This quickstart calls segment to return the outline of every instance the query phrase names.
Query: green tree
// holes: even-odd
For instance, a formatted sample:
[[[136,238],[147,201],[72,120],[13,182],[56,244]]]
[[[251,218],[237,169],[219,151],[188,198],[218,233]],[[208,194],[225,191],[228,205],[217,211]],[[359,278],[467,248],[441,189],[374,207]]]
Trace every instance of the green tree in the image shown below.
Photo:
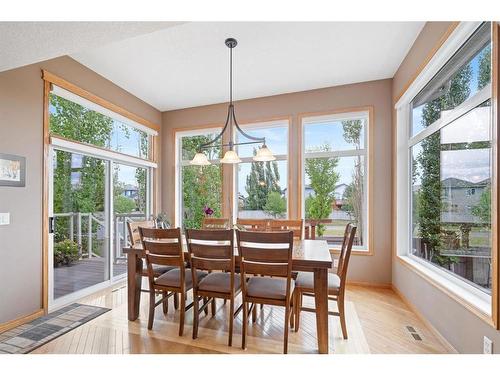
[[[114,212],[118,214],[122,214],[129,213],[133,212],[136,208],[136,203],[133,199],[126,197],[122,195],[119,195],[114,197]]]
[[[269,214],[274,218],[283,218],[286,211],[286,199],[279,193],[275,191],[271,191],[268,196],[266,203],[264,207],[265,212]]]
[[[338,158],[312,158],[306,159],[305,166],[305,170],[310,180],[310,185],[313,192],[306,200],[306,218],[315,219],[321,219],[328,218],[332,210],[332,205],[334,198],[334,191],[339,179],[339,175],[335,170],[338,164]],[[311,151],[321,151],[325,152],[330,151],[331,148],[329,144],[325,144]],[[319,237],[324,234],[324,226],[320,224],[317,228]]]
[[[281,196],[281,189],[279,184],[280,176],[276,160],[271,162],[252,162],[250,172],[246,179],[246,185],[245,189],[248,195],[246,201],[245,208],[251,210],[262,210],[266,204],[268,197],[271,192],[278,192]],[[257,152],[254,148],[254,154]]]
[[[488,185],[486,189],[482,193],[479,200],[478,204],[472,208],[472,214],[478,217],[488,226],[491,222],[491,187]]]

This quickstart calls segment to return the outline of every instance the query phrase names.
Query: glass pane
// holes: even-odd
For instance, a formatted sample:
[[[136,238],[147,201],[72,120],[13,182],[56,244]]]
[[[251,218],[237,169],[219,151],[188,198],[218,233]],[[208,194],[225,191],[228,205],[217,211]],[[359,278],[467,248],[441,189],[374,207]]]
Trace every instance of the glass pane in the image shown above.
[[[412,101],[412,117],[411,136],[414,136],[446,114],[446,112],[451,110],[470,98],[491,81],[491,48],[489,23],[485,23],[460,49]]]
[[[87,156],[56,150],[53,162],[54,255],[54,295],[55,299],[105,281],[109,280],[108,215],[106,197],[107,171],[109,167],[109,163],[103,160]]]
[[[88,144],[105,148],[125,154],[146,159],[148,158],[150,138],[148,134],[127,124],[118,121],[63,98],[50,93],[50,103],[49,107],[50,115],[50,130],[51,134],[59,135],[68,139]]]
[[[366,119],[350,119],[345,120],[328,120],[320,122],[306,123],[304,130],[304,147],[305,153],[323,151],[333,151],[356,150],[365,148]]]
[[[267,147],[271,150],[274,155],[288,155],[288,126],[261,128],[263,127],[253,128],[244,126],[243,130],[251,136],[260,137],[265,137]],[[253,157],[256,151],[262,144],[250,144],[237,146],[236,150],[240,158],[247,157]],[[251,140],[238,133],[237,134],[237,142],[251,142]]]
[[[222,211],[222,169],[220,165],[198,166],[193,166],[190,165],[181,167],[182,194],[181,211],[182,228],[191,228],[200,229],[203,218],[206,214],[206,209],[209,208],[213,211],[212,217],[221,217]]]
[[[113,170],[113,189],[114,223],[113,228],[114,232],[113,265],[113,276],[123,275],[127,272],[126,263],[126,256],[123,252],[123,248],[130,245],[127,223],[133,221],[142,221],[147,219],[147,190],[147,169],[129,166],[115,163]]]
[[[237,166],[237,217],[247,219],[272,218],[287,218],[287,160],[281,161],[242,163]]]
[[[195,155],[198,151],[200,146],[209,142],[216,138],[219,132],[213,132],[200,135],[186,136],[181,138],[181,154],[182,160],[188,161],[192,160]],[[209,160],[214,160],[220,158],[221,148],[220,146],[216,147],[212,147],[201,150],[206,155]],[[220,140],[213,144],[218,145],[221,145],[221,140]]]
[[[331,245],[338,246],[342,244],[345,227],[350,221],[358,226],[354,246],[360,249],[366,248],[367,240],[367,213],[365,156],[355,156],[353,157],[329,158],[306,158],[305,163],[305,173],[304,198],[306,225],[309,229],[311,237],[313,229],[317,239],[324,239]],[[324,222],[315,222],[319,220]]]
[[[488,101],[412,147],[412,227],[412,254],[452,273],[491,294],[491,165],[490,105]]]

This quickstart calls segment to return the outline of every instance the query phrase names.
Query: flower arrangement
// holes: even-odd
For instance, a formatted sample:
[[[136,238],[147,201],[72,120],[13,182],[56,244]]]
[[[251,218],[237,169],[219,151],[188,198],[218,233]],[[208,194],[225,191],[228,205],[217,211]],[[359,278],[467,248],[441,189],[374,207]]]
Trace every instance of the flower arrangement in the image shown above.
[[[214,210],[209,207],[206,204],[203,209],[204,212],[206,216],[210,216],[214,214]]]

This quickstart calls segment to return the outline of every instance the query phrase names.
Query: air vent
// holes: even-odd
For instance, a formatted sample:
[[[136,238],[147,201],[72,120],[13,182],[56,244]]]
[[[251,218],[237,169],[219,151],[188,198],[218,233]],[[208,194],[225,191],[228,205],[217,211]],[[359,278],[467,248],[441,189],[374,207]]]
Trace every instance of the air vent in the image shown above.
[[[415,328],[411,326],[406,326],[407,331],[410,333],[414,340],[418,341],[422,341],[422,338]]]

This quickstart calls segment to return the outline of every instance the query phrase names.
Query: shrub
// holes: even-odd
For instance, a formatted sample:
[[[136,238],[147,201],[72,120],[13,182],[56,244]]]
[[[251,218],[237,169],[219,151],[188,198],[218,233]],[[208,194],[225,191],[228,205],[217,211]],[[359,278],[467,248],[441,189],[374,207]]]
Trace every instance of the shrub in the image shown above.
[[[58,242],[54,245],[54,264],[57,268],[57,266],[65,265],[69,265],[78,260],[79,254],[78,244],[73,241],[67,239],[62,241]]]

